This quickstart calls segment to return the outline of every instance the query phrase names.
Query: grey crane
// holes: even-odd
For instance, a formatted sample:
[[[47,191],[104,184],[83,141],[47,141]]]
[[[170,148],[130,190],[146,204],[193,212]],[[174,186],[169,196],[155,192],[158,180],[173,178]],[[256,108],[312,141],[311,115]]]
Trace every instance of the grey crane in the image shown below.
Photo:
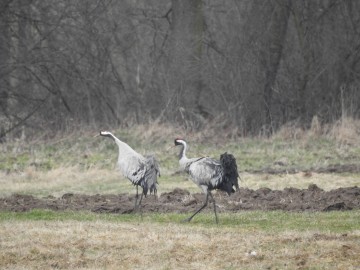
[[[211,193],[212,190],[217,189],[225,191],[230,195],[231,193],[235,192],[234,187],[239,190],[238,180],[239,176],[238,174],[236,160],[233,155],[229,154],[226,152],[220,156],[220,160],[217,160],[207,157],[187,158],[186,154],[187,144],[185,140],[181,139],[175,139],[175,146],[181,146],[181,150],[179,154],[179,164],[181,169],[188,173],[193,182],[201,188],[206,195],[206,199],[204,205],[199,208],[193,215],[183,221],[191,222],[192,218],[206,207],[210,196],[212,198],[216,222],[218,224],[218,219],[216,211],[216,206],[215,201]]]
[[[156,194],[157,192],[157,177],[160,176],[160,172],[158,163],[156,159],[153,155],[143,156],[138,153],[127,144],[116,137],[109,131],[100,131],[100,136],[108,137],[114,140],[118,147],[119,151],[118,160],[117,164],[120,170],[124,176],[130,180],[132,184],[136,186],[136,194],[134,210],[137,210],[140,206],[144,194],[145,198],[148,192]],[[140,198],[139,203],[137,203],[139,195],[138,194],[138,189],[139,185],[142,189],[142,192]]]

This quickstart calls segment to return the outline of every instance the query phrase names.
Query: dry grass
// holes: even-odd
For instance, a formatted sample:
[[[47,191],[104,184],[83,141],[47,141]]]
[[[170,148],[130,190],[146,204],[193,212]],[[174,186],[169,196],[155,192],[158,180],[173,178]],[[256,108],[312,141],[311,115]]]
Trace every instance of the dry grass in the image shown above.
[[[351,118],[345,118],[336,122],[332,125],[329,128],[328,134],[329,134],[331,138],[333,138],[338,141],[343,143],[354,144],[359,144],[360,142],[359,137],[360,139],[360,120],[356,120]]]
[[[120,223],[97,220],[92,222],[84,221],[54,221],[50,222],[40,221],[3,221],[0,225],[0,269],[48,269],[52,268],[69,269],[266,269],[296,269],[300,268],[323,269],[355,269],[360,266],[360,232],[356,231],[345,235],[312,231],[301,232],[285,231],[272,233],[240,228],[241,226],[235,228],[197,227],[171,223],[167,224],[145,223]]]
[[[0,190],[0,196],[8,196],[15,193],[25,194],[29,194],[37,196],[50,196],[60,197],[66,193],[70,193],[87,194],[91,195],[96,194],[108,194],[135,193],[135,189],[129,180],[122,176],[118,170],[114,169],[109,170],[105,169],[95,169],[83,170],[78,167],[67,167],[59,168],[48,171],[39,171],[32,167],[28,167],[24,172],[16,173],[10,173],[0,172],[0,184],[2,187]],[[162,177],[159,180],[158,194],[171,191],[178,186],[193,192],[199,192],[199,190],[184,174],[178,175],[172,175],[172,172],[164,170]]]
[[[308,188],[309,185],[314,184],[323,189],[328,191],[334,189],[342,187],[346,187],[359,186],[360,182],[358,175],[321,174],[317,173],[307,173],[302,172],[294,174],[283,174],[279,175],[267,174],[253,174],[243,173],[242,178],[241,187],[244,187],[252,189],[264,188],[264,187],[272,189],[281,190],[285,188],[290,188],[290,187],[302,189]]]
[[[0,191],[0,196],[8,196],[15,193],[25,194],[29,194],[37,196],[46,196],[51,195],[57,197],[61,197],[64,193],[95,194],[106,194],[135,193],[135,187],[116,170],[94,169],[82,170],[77,167],[66,167],[47,171],[39,171],[33,168],[27,168],[23,173],[13,173],[7,174],[0,171],[0,184],[2,187]],[[359,179],[357,175],[331,174],[305,173],[301,172],[296,174],[283,174],[279,175],[265,174],[257,174],[241,173],[241,187],[255,189],[266,187],[272,189],[283,189],[289,187],[299,188],[301,189],[306,188],[311,184],[315,184],[325,190],[329,190],[341,187],[348,187],[355,186],[360,184]],[[197,186],[183,174],[178,175],[174,175],[170,172],[165,171],[159,181],[158,194],[171,191],[176,188],[182,188],[194,192],[200,192]]]
[[[120,193],[124,189],[128,191],[127,187],[129,183],[124,179],[119,177],[119,173],[112,170],[108,170],[92,169],[84,171],[76,167],[59,168],[48,171],[39,171],[29,166],[24,172],[7,174],[3,173],[0,173],[0,182],[4,188],[0,192],[1,195],[8,195],[14,193],[25,193],[37,195],[44,195],[61,196],[65,193],[71,192],[76,193],[103,193]]]
[[[354,145],[360,145],[359,135],[360,137],[360,119],[356,119],[349,117],[345,117],[331,124],[322,124],[317,116],[314,116],[312,120],[311,127],[306,130],[299,126],[298,122],[292,122],[284,125],[273,135],[272,139],[297,140],[305,140],[317,138],[328,138],[336,140],[338,143],[342,143]]]
[[[206,124],[201,130],[197,131],[155,122],[150,124],[138,125],[132,128],[136,136],[148,141],[156,141],[167,140],[171,142],[177,137],[181,137],[186,138],[190,141],[195,142],[211,142],[220,144],[224,144],[229,141],[237,140],[243,137],[242,134],[247,133],[237,128],[229,128],[227,121],[223,116],[221,116]],[[312,120],[311,125],[309,129],[305,129],[296,121],[284,124],[270,139],[297,140],[305,140],[317,138],[326,138],[333,139],[340,143],[345,143],[359,145],[360,127],[360,119],[349,117],[344,117],[330,124],[323,124],[316,114]],[[259,138],[266,139],[262,135],[260,134]]]
[[[197,224],[184,225],[172,222],[162,223],[148,221],[126,222],[104,220],[100,217],[95,220],[38,221],[5,219],[0,222],[0,269],[49,269],[53,268],[74,269],[244,269],[360,269],[360,230],[355,230],[338,233],[329,232],[324,229],[319,230],[324,224],[318,224],[316,228],[303,229],[302,225],[293,224],[274,231],[251,226],[243,220],[244,224],[231,224],[219,227]],[[22,171],[10,172],[0,172],[0,196],[5,196],[15,193],[25,193],[40,196],[52,195],[57,197],[69,192],[86,194],[134,192],[134,187],[113,168],[91,166],[87,169],[71,164],[45,171],[27,167]],[[358,175],[344,174],[326,174],[306,173],[276,175],[242,173],[242,187],[254,189],[265,187],[273,189],[282,189],[286,187],[307,188],[309,184],[315,184],[326,190],[341,187],[359,185]],[[306,131],[292,127],[285,127],[269,140],[300,140],[305,142],[315,137],[328,136],[341,143],[358,145],[359,122],[354,120],[338,126],[326,127],[315,118],[311,130]],[[177,136],[185,137],[192,141],[215,140],[211,132],[196,133],[156,124],[134,127],[132,132],[143,148],[143,142],[153,142],[150,147],[161,150]],[[161,163],[165,164],[160,181],[159,193],[166,192],[179,186],[192,192],[200,191],[191,181],[184,181],[184,175],[173,175],[177,168],[177,162],[166,154]],[[255,150],[249,148],[249,152],[243,153],[241,149],[236,150],[240,157],[247,158]],[[88,147],[92,149],[106,150],[107,141],[101,143],[102,148],[97,148],[97,143]],[[265,214],[254,213],[256,219],[272,220]],[[113,164],[116,160],[116,152],[108,163]],[[83,155],[74,145],[76,155]],[[102,162],[101,155],[94,162]],[[285,155],[289,161],[287,150],[281,156]],[[222,137],[220,144],[225,143]],[[346,147],[339,150],[347,151]],[[107,151],[112,153],[113,148]]]

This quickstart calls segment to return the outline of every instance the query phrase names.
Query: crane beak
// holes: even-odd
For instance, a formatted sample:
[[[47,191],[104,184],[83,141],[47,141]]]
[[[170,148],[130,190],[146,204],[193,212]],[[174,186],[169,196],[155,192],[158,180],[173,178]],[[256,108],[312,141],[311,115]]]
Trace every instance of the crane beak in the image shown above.
[[[93,138],[100,136],[100,134],[95,134],[97,135],[93,136]]]
[[[168,151],[175,147],[175,145],[173,145],[169,147],[165,150]]]

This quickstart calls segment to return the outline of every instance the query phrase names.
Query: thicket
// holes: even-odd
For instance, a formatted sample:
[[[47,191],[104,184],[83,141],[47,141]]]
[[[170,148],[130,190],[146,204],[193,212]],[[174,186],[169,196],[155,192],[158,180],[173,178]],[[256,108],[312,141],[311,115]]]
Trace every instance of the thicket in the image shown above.
[[[148,123],[176,125],[191,131],[200,131],[215,125],[219,133],[231,133],[236,136],[268,135],[289,126],[302,130],[318,125],[322,129],[328,125],[345,124],[344,119],[357,120],[360,114],[360,2],[356,0],[307,0],[301,1],[279,0],[245,0],[241,1],[197,0],[116,1],[108,0],[78,1],[58,0],[39,1],[0,0],[0,139],[50,132],[57,132],[84,126],[116,128]]]

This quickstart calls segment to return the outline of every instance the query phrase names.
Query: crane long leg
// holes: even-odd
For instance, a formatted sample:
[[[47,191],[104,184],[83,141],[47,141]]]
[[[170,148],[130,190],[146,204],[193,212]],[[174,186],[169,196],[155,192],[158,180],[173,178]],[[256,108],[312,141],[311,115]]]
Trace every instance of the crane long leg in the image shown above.
[[[206,195],[206,200],[203,206],[199,209],[191,216],[188,218],[182,221],[185,222],[190,222],[194,216],[204,209],[207,206],[208,202],[209,192],[210,194],[209,190]]]
[[[137,210],[137,206],[138,194],[138,186],[136,186],[136,192],[135,201],[134,210]]]
[[[143,196],[143,192],[141,193],[139,203],[138,200],[138,186],[136,186],[136,197],[134,209],[134,212],[140,211],[141,212],[141,216],[142,218],[141,205],[141,204]]]
[[[215,200],[212,195],[210,191],[209,190],[209,194],[213,202],[214,211],[216,220],[217,225],[218,223],[218,219],[216,209],[216,205]]]
[[[143,189],[140,197],[140,200],[138,206],[138,211],[140,211],[141,219],[142,221],[143,218],[141,204],[143,196]]]
[[[138,205],[138,208],[142,207],[141,206],[141,204],[143,196],[143,192],[142,191]]]

